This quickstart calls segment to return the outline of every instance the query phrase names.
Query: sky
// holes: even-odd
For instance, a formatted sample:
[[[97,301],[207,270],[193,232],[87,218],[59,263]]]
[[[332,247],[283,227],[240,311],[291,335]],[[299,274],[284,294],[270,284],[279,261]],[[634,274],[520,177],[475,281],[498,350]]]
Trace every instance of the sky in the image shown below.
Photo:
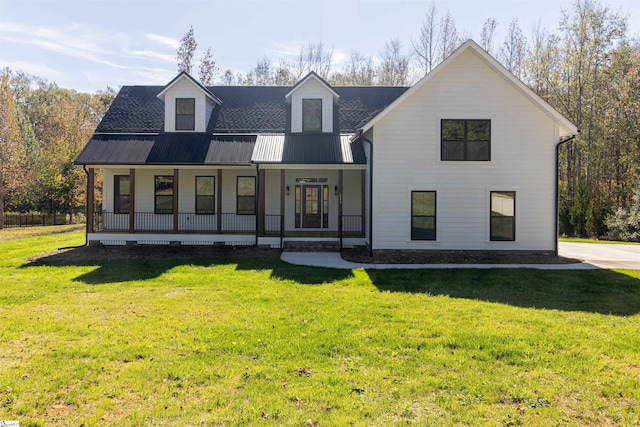
[[[300,0],[294,1],[252,0],[0,0],[0,66],[24,71],[56,83],[61,87],[86,92],[93,92],[111,87],[117,90],[121,85],[165,85],[177,74],[176,51],[180,38],[193,26],[198,48],[195,59],[209,47],[221,72],[227,69],[246,74],[260,58],[267,57],[276,65],[280,59],[290,60],[309,42],[321,42],[333,50],[334,69],[340,69],[353,50],[375,58],[390,39],[399,39],[407,53],[411,48],[411,41],[416,38],[431,1],[379,0]],[[515,17],[527,38],[537,22],[553,33],[557,30],[563,10],[571,10],[572,0],[435,0],[437,12],[442,17],[448,10],[455,22],[458,33],[479,42],[482,25],[489,16],[499,22],[494,43],[501,43],[511,20]],[[640,0],[599,0],[612,11],[628,15],[629,35],[640,39]]]

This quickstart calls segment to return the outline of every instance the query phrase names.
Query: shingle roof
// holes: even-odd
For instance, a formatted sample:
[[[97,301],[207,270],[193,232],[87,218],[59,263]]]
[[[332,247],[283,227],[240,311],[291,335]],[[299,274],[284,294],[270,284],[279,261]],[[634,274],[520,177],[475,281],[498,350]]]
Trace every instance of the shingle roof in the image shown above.
[[[298,134],[271,134],[267,135],[258,135],[252,159],[254,163],[315,164],[366,164],[363,147],[360,141],[350,142],[350,135],[316,134],[312,135]]]
[[[204,134],[170,134],[148,135],[106,135],[94,135],[76,159],[75,163],[83,165],[106,165],[110,164],[127,165],[151,164],[160,165],[251,165],[251,158],[255,144],[256,136],[215,136]]]
[[[222,100],[222,105],[216,109],[215,126],[209,126],[208,133],[282,133],[286,131],[288,106],[285,100],[286,93],[290,91],[292,87],[254,86],[216,86],[207,88]],[[164,102],[156,97],[163,90],[165,86],[123,86],[97,129],[95,133],[163,133],[164,121]],[[339,94],[338,111],[339,132],[353,132],[361,127],[409,88],[403,87],[334,87],[335,92]]]

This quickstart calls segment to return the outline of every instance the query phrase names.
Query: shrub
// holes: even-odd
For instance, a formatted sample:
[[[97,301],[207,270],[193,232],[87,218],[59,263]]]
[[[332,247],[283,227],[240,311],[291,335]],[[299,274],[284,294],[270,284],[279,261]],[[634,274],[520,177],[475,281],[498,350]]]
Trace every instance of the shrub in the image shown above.
[[[640,186],[636,190],[632,199],[633,201],[631,205],[625,209],[626,208],[618,208],[615,213],[609,216],[605,222],[609,229],[609,233],[612,238],[625,241],[631,241],[640,242]]]

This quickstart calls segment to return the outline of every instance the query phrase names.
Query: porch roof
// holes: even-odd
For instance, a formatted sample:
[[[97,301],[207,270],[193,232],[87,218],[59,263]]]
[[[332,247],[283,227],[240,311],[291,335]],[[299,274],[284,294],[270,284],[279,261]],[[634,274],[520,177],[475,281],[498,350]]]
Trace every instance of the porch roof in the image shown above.
[[[361,141],[350,141],[351,134],[334,135],[330,134],[265,134],[258,135],[252,158],[253,163],[311,164],[366,164],[364,150]]]
[[[207,134],[197,134],[178,133],[174,134],[95,134],[76,159],[75,163],[81,165],[142,165],[146,164],[157,165],[250,165],[252,155],[256,140],[256,135],[236,136],[219,136]]]

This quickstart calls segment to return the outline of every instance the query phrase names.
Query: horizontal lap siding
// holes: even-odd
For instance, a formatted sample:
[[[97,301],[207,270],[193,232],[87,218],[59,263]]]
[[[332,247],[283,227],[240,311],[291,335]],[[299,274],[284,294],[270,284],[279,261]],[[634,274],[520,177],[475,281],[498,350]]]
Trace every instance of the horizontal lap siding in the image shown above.
[[[333,132],[333,96],[330,90],[311,77],[307,82],[300,86],[292,93],[291,102],[292,132],[302,132],[302,99],[322,99],[322,132]]]
[[[401,249],[405,248],[553,250],[554,246],[555,142],[557,138],[556,124],[550,118],[473,53],[467,50],[375,125],[374,180],[374,248]],[[440,162],[440,120],[446,118],[491,119],[491,162]],[[516,190],[516,242],[489,242],[489,191]],[[437,243],[410,241],[411,190],[437,191]]]

